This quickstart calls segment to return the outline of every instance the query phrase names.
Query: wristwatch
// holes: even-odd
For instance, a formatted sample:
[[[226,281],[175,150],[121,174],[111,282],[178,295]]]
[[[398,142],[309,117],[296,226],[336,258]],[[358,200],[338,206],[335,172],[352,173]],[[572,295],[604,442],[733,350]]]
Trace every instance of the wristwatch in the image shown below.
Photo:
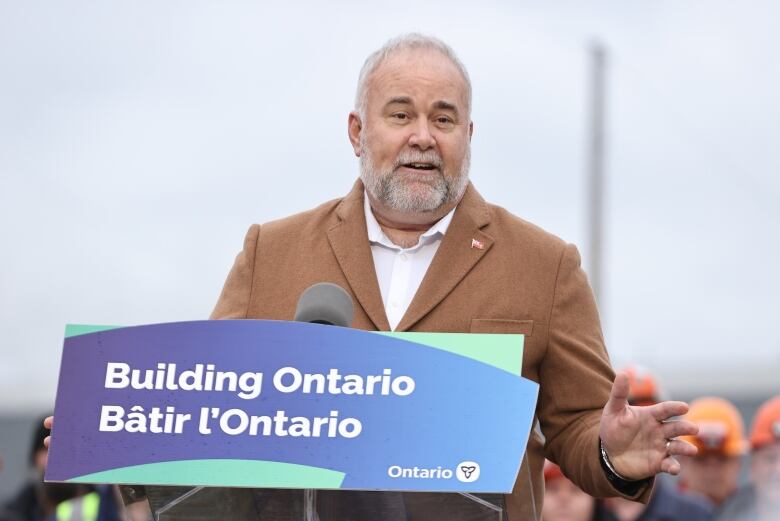
[[[635,497],[640,491],[650,480],[650,478],[639,480],[630,480],[620,475],[614,468],[604,447],[601,439],[599,437],[600,462],[607,479],[614,488],[623,494],[629,497]]]

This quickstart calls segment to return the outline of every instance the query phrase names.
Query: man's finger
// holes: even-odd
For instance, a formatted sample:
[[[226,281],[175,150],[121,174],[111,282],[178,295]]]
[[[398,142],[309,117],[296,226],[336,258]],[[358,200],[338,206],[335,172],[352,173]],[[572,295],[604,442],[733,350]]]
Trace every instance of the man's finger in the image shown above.
[[[609,399],[605,407],[605,411],[609,413],[620,413],[626,408],[629,394],[629,381],[627,375],[621,372],[616,375],[611,391]]]
[[[674,458],[670,456],[664,459],[661,463],[661,471],[673,475],[677,475],[680,471],[680,463]]]
[[[53,416],[49,416],[44,419],[43,424],[44,428],[49,429],[49,430],[52,428],[53,424],[54,417]],[[43,441],[44,446],[48,449],[50,442],[50,436],[46,436]]]
[[[671,440],[668,446],[667,452],[669,456],[676,456],[680,455],[685,456],[694,456],[697,454],[698,450],[696,446],[688,442],[682,440],[674,439],[676,440]]]
[[[653,405],[648,408],[653,416],[657,421],[663,421],[677,416],[681,416],[687,413],[689,408],[685,402],[673,401],[666,401]]]
[[[698,427],[695,423],[685,420],[673,420],[664,422],[661,430],[664,437],[668,439],[674,438],[685,435],[695,435],[698,431]]]

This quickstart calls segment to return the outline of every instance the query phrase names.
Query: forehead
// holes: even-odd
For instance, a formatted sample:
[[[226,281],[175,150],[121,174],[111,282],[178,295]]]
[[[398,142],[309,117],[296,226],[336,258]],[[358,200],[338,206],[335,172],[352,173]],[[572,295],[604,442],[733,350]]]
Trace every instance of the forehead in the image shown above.
[[[446,101],[456,104],[461,110],[465,110],[467,103],[467,85],[460,71],[450,59],[439,51],[434,49],[411,49],[393,53],[380,63],[370,77],[367,87],[367,99],[369,106],[380,107],[394,97],[410,97],[413,103],[425,106],[437,101]]]

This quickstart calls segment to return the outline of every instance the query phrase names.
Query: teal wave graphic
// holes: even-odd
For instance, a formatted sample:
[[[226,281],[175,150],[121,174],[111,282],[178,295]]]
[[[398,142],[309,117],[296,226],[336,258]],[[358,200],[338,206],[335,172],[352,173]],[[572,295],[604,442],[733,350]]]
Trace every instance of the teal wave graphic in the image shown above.
[[[125,326],[99,325],[71,324],[67,324],[65,331],[65,338],[68,338],[96,332],[105,331],[120,328]]]
[[[524,335],[518,334],[476,334],[452,333],[398,332],[371,332],[384,335],[442,350],[461,356],[467,357],[498,368],[521,377],[524,340]],[[73,337],[92,333],[120,328],[125,326],[102,325],[66,324],[65,338]]]
[[[77,483],[119,483],[153,485],[229,486],[234,487],[295,488],[339,489],[345,477],[344,473],[328,469],[288,463],[267,461],[227,459],[211,459],[162,462],[119,468],[76,477],[66,481]]]
[[[524,341],[524,335],[518,334],[480,334],[404,332],[374,332],[384,335],[442,350],[496,367],[517,376],[521,376]]]

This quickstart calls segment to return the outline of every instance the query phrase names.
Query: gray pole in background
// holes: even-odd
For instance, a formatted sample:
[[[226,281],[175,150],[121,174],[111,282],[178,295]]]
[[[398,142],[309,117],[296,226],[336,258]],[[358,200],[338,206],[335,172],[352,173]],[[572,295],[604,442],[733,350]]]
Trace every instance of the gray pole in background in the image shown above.
[[[606,48],[597,41],[590,45],[590,112],[588,158],[588,180],[587,184],[588,196],[587,209],[588,213],[589,261],[587,270],[589,278],[597,303],[601,305],[603,234],[604,178],[604,133],[605,111],[605,71],[607,56]]]

